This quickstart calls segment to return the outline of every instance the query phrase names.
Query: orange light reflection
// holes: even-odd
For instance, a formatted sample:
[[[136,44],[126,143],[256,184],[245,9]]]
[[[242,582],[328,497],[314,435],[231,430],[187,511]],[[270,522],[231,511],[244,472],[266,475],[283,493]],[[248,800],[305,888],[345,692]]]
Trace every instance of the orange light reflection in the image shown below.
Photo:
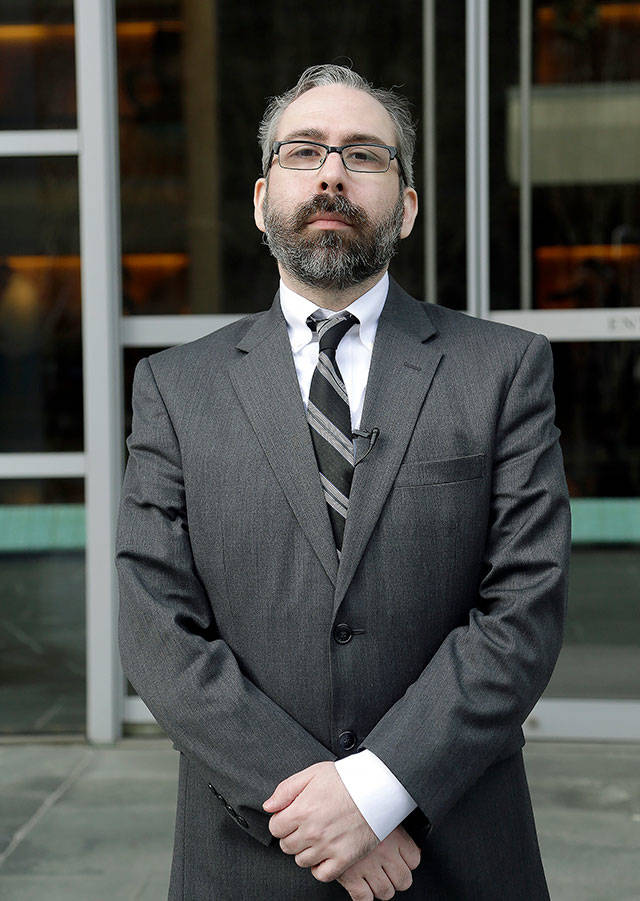
[[[57,39],[73,40],[75,32],[74,24],[43,25],[39,24],[0,25],[0,42],[27,43],[34,43],[50,41]],[[134,39],[152,37],[159,31],[181,32],[183,27],[181,22],[177,20],[168,20],[159,22],[153,21],[126,22],[118,23],[116,30],[118,39]]]

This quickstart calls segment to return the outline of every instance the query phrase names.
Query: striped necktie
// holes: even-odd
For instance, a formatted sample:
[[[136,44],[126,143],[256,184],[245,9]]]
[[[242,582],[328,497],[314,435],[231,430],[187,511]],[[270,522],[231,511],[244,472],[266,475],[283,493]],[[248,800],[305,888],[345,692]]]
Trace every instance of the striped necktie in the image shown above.
[[[337,549],[340,556],[354,466],[354,451],[349,403],[344,383],[336,361],[336,350],[343,337],[352,326],[359,323],[358,319],[347,311],[325,319],[319,318],[317,312],[308,317],[307,326],[319,335],[319,351],[317,365],[312,377],[307,410],[307,417],[318,465],[322,487],[327,504]]]

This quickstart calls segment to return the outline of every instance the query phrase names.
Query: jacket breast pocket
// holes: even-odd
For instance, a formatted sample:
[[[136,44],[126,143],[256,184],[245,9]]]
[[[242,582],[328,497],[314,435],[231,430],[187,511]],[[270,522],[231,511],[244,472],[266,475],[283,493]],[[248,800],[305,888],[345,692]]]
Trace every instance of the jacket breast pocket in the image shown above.
[[[437,460],[420,461],[406,463],[400,466],[395,483],[395,488],[410,488],[451,483],[471,480],[480,478],[484,472],[486,454],[475,454],[466,456]]]

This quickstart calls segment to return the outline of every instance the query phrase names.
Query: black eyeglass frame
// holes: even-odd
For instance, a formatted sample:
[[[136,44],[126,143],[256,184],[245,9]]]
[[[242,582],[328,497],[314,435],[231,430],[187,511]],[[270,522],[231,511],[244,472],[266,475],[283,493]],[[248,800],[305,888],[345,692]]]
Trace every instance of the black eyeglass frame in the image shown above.
[[[405,184],[407,184],[407,180],[397,147],[371,142],[354,142],[340,146],[332,146],[316,141],[298,140],[277,141],[273,144],[269,166],[271,166],[274,156],[278,156],[278,162],[281,168],[291,171],[316,171],[322,167],[330,153],[335,152],[339,154],[344,166],[348,171],[363,174],[382,174],[389,171],[391,160],[396,159],[398,164],[399,172]],[[354,170],[347,165],[342,154],[344,150],[352,147],[375,147],[388,150],[390,156],[389,164],[385,170],[373,171]],[[323,147],[327,152],[321,163],[317,166],[300,169],[284,166],[280,163],[279,151],[281,147],[290,144],[303,144]]]

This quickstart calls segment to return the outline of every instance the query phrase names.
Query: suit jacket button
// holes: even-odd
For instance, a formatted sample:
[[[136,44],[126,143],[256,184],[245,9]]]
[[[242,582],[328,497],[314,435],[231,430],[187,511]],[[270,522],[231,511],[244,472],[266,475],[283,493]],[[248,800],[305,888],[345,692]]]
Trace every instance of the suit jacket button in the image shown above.
[[[340,747],[343,751],[347,752],[354,749],[357,741],[355,733],[351,731],[344,731],[340,733],[338,738]]]
[[[353,633],[351,627],[347,624],[341,623],[336,625],[333,632],[334,640],[340,644],[346,644],[351,640]]]
[[[211,783],[208,783],[208,787],[212,792],[217,799],[222,801],[224,800],[220,794]]]
[[[245,818],[240,815],[237,816],[237,821],[239,825],[245,828],[249,828],[249,824]]]

